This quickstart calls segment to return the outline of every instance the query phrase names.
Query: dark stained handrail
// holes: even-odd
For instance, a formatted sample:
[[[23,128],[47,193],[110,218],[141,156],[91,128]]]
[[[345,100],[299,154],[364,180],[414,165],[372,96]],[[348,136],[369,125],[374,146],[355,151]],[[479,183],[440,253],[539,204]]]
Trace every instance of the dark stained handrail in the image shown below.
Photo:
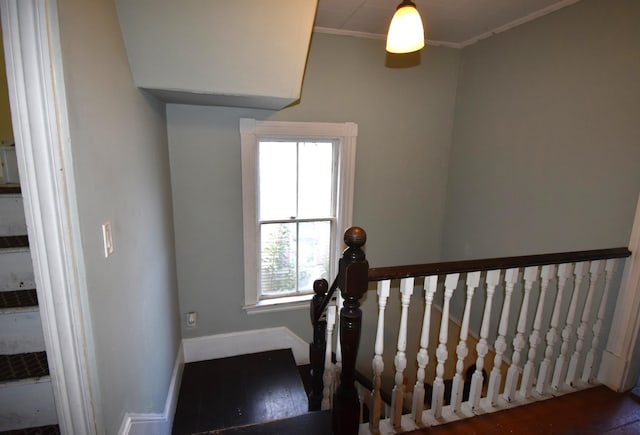
[[[556,264],[629,257],[631,253],[627,247],[569,252],[484,259],[423,264],[370,268],[368,274],[368,281],[373,281],[445,274],[492,270]]]

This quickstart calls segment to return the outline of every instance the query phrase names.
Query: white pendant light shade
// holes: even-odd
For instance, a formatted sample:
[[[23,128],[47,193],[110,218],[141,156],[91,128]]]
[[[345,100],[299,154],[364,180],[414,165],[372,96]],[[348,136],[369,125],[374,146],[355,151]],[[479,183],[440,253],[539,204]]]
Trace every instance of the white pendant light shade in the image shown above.
[[[423,48],[425,43],[424,38],[424,29],[420,15],[414,3],[409,0],[403,0],[397,9],[391,21],[387,37],[386,51],[392,53],[409,53],[417,51]]]

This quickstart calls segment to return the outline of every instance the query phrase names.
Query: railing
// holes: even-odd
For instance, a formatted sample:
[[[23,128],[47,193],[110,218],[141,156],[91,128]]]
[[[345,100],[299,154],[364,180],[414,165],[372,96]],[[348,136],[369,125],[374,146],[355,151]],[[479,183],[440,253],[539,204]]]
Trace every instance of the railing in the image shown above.
[[[598,365],[614,289],[619,277],[619,260],[632,254],[624,248],[369,269],[362,247],[367,239],[361,228],[350,228],[345,234],[346,249],[340,262],[339,273],[331,289],[325,281],[317,281],[311,311],[315,337],[310,349],[314,382],[310,409],[333,409],[333,431],[337,434],[358,434],[360,419],[360,406],[354,380],[362,317],[359,303],[370,282],[377,282],[378,321],[373,350],[371,396],[368,400],[368,427],[371,433],[396,433],[468,417],[472,415],[510,407],[589,387],[597,382]],[[392,326],[398,325],[389,418],[383,418],[384,336],[387,304],[393,293],[400,297],[399,318],[394,319]],[[420,329],[416,350],[407,348],[409,325]],[[420,319],[410,319],[410,305],[416,303],[415,291],[425,291],[419,302]],[[342,309],[335,311],[339,303],[332,303],[332,293],[339,288],[344,301]],[[333,328],[337,322],[336,363],[332,361]],[[459,331],[453,338],[449,336],[451,322],[458,323]],[[445,386],[450,383],[450,398],[445,399]],[[427,378],[427,368],[435,368],[434,374]],[[472,376],[464,379],[470,365]],[[431,325],[438,315],[440,325]],[[470,354],[470,346],[475,348],[475,354]],[[472,338],[477,344],[469,346]]]

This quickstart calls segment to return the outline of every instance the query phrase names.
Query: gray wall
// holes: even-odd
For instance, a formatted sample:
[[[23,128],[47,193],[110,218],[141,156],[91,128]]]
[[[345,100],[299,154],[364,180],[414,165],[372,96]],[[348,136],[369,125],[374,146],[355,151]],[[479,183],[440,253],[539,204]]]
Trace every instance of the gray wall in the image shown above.
[[[367,252],[371,266],[436,261],[440,256],[446,183],[459,57],[459,51],[433,47],[423,53],[420,66],[406,70],[385,67],[384,41],[320,34],[314,34],[300,103],[278,112],[212,107],[168,105],[167,114],[173,196],[177,262],[181,314],[193,310],[199,311],[199,328],[183,329],[183,337],[189,337],[274,326],[286,325],[303,338],[310,339],[311,330],[307,310],[247,316],[241,308],[243,297],[242,204],[239,117],[253,117],[259,119],[298,121],[356,122],[359,127],[356,166],[354,224],[364,227],[369,237]]]
[[[627,246],[640,185],[640,126],[640,56],[637,51],[640,38],[640,3],[636,0],[585,0],[555,13],[480,42],[463,50],[449,175],[443,248],[443,259],[477,258]]]
[[[114,6],[111,0],[58,2],[67,100],[84,259],[95,347],[104,425],[101,433],[116,434],[125,412],[162,412],[180,339],[173,239],[168,152],[164,106],[144,95],[133,86]],[[112,223],[115,251],[109,259],[102,257],[101,224],[108,220]]]

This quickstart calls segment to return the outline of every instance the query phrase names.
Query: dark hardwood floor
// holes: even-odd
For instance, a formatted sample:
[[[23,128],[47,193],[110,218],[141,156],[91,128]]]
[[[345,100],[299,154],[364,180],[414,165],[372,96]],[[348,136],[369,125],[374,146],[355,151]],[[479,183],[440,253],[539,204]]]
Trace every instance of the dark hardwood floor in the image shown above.
[[[306,414],[308,409],[308,401],[299,372],[290,349],[286,349],[185,364],[181,387],[173,427],[173,435],[182,435],[213,431],[222,429],[249,425],[283,419]]]
[[[603,386],[590,389],[565,395],[561,397],[531,404],[430,428],[409,432],[410,435],[496,435],[507,434],[530,435],[623,435],[640,434],[640,398],[632,393],[618,394]]]

